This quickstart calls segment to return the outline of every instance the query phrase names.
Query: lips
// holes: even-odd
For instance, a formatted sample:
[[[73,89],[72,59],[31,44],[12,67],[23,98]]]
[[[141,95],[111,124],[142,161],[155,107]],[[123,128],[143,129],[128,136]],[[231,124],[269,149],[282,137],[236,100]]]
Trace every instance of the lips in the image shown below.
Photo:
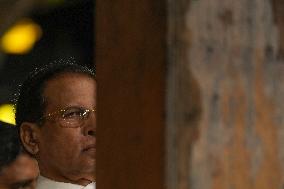
[[[83,154],[87,154],[85,155],[92,157],[90,158],[95,159],[96,153],[96,145],[94,144],[89,144],[91,145],[87,145],[83,150]]]
[[[89,144],[91,145],[87,145],[83,150],[83,151],[87,151],[94,150],[96,149],[96,145],[94,144]]]

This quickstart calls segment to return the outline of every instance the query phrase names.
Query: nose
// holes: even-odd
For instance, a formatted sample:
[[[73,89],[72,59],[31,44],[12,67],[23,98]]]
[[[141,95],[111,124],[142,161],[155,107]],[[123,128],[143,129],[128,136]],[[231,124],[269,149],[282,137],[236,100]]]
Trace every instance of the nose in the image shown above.
[[[88,117],[85,121],[85,126],[83,127],[84,131],[84,135],[87,136],[91,136],[95,137],[96,135],[96,117],[95,112],[90,112],[89,116]]]

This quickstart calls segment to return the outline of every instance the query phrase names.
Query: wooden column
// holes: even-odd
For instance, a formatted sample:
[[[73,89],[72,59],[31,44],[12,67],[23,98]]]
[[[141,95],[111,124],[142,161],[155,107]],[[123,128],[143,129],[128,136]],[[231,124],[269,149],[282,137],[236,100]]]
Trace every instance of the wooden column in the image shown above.
[[[164,188],[165,140],[165,92],[166,82],[165,78],[167,49],[166,18],[166,2],[162,0],[119,0],[115,1],[97,0],[95,13],[96,21],[96,61],[98,86],[97,137],[97,188],[102,189],[160,189]]]

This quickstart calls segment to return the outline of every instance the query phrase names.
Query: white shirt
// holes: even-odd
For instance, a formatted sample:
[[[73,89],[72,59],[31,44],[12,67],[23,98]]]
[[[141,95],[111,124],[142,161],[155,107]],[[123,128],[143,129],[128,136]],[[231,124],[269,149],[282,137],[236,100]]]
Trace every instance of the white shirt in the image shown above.
[[[79,185],[75,184],[60,182],[54,181],[42,176],[39,176],[37,180],[37,184],[36,189],[96,189],[96,185],[94,181],[86,186]]]

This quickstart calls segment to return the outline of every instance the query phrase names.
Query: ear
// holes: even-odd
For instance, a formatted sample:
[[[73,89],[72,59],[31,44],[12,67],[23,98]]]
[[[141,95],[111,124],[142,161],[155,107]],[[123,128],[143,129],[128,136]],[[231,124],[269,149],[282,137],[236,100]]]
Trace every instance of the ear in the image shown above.
[[[36,155],[39,151],[39,144],[40,128],[34,123],[27,122],[23,122],[20,127],[20,137],[24,147],[26,151],[33,155]]]

